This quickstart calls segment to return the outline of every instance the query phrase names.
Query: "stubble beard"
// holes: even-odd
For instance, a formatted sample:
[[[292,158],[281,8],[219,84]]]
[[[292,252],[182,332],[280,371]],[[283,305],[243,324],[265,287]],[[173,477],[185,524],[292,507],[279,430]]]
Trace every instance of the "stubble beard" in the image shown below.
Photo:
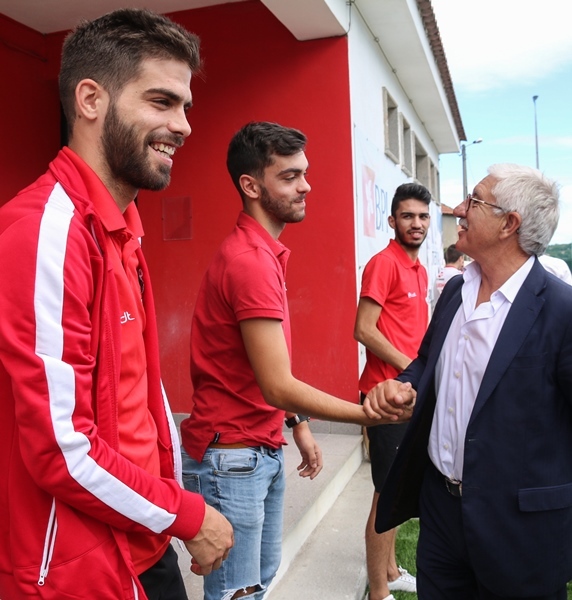
[[[296,212],[291,208],[296,205],[291,203],[305,198],[305,195],[294,199],[286,207],[282,201],[272,197],[264,186],[262,186],[260,202],[261,206],[266,212],[270,214],[278,221],[284,223],[297,223],[302,221],[305,217],[305,210],[301,210]]]
[[[398,242],[402,247],[412,249],[419,249],[424,242],[427,236],[427,230],[422,239],[418,242],[410,242],[403,239],[400,232],[396,228],[395,233],[395,237]]]

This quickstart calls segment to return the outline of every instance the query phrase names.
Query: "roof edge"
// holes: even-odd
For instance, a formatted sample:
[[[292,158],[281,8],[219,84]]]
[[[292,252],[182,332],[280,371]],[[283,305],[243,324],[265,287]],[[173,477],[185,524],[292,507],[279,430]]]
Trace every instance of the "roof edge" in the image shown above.
[[[428,40],[441,77],[443,86],[455,125],[459,139],[463,141],[467,139],[461,117],[444,49],[432,5],[430,0],[416,0]]]

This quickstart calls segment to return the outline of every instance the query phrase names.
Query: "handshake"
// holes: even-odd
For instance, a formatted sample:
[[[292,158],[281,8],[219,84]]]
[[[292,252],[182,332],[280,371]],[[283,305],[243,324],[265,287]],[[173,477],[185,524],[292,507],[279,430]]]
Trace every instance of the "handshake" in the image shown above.
[[[367,418],[374,422],[370,425],[395,422],[403,422],[410,419],[415,405],[416,396],[416,392],[412,387],[410,383],[405,383],[395,380],[388,380],[379,383],[369,391],[363,403],[363,410]]]

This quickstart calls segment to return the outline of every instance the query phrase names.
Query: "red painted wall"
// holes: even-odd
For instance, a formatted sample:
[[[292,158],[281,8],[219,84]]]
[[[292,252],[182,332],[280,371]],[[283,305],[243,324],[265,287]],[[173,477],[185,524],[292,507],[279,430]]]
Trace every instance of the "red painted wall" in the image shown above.
[[[0,146],[0,204],[4,203],[24,187],[28,185],[46,170],[47,165],[59,149],[60,134],[59,99],[56,78],[49,68],[50,58],[49,44],[44,36],[0,14],[0,78],[2,85],[0,96],[0,120],[3,142]]]
[[[141,192],[138,202],[146,233],[143,244],[152,275],[158,315],[163,378],[174,412],[190,412],[189,331],[194,303],[202,275],[223,238],[232,228],[242,204],[225,170],[226,147],[234,132],[249,120],[271,120],[303,130],[309,138],[307,153],[310,163],[309,180],[313,188],[308,197],[307,216],[303,223],[288,226],[280,239],[292,250],[287,276],[293,334],[293,371],[298,378],[329,392],[357,402],[358,358],[352,335],[356,308],[350,106],[346,38],[298,42],[258,0],[174,13],[173,18],[201,37],[205,66],[204,75],[192,81],[194,104],[189,116],[193,132],[183,149],[176,154],[171,186],[161,193]],[[59,108],[51,86],[55,85],[61,34],[47,38],[48,67],[26,74],[18,84],[17,98],[0,95],[0,106],[20,115],[18,157],[7,147],[10,179],[8,189],[16,190],[33,180],[57,151],[59,136]],[[191,197],[193,238],[187,241],[163,241],[162,222],[163,198]],[[50,90],[41,101],[31,92],[42,85]],[[4,59],[0,63],[0,77],[7,82]],[[20,108],[21,100],[30,96],[28,103]],[[33,64],[31,57],[17,58]],[[46,108],[38,114],[38,104]]]

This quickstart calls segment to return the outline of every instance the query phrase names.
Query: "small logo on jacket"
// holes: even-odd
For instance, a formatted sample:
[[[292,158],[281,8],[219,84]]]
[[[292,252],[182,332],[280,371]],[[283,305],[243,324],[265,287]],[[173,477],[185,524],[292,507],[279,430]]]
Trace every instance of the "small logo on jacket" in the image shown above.
[[[124,324],[128,322],[129,321],[133,321],[135,320],[134,316],[133,318],[128,311],[125,311],[123,315],[120,318],[121,325],[122,324]]]
[[[414,292],[408,292],[408,298],[413,298],[417,297],[417,294]]]

